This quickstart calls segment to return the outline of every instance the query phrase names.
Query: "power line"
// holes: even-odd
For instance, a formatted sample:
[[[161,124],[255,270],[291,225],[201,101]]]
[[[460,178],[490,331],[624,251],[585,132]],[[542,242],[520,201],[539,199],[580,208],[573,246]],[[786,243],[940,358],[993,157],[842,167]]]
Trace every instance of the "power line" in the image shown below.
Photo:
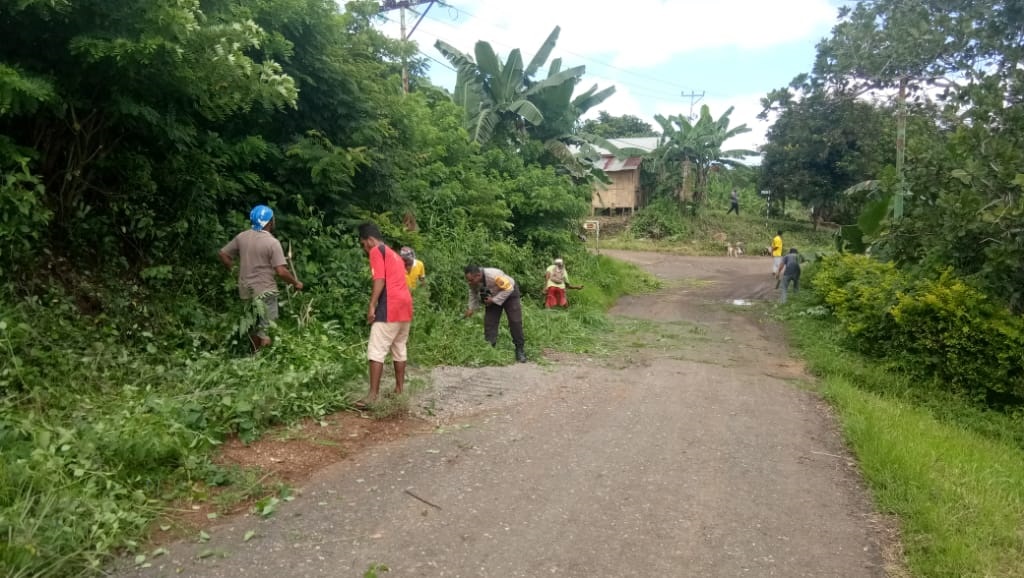
[[[418,50],[418,54],[432,61],[453,72],[457,72],[458,71],[449,64],[434,57],[427,53],[422,50]],[[386,15],[380,14],[379,16],[383,19],[387,21],[392,23],[396,23],[396,21]]]
[[[419,54],[438,64],[452,72],[458,72],[457,70],[448,64],[420,50]]]

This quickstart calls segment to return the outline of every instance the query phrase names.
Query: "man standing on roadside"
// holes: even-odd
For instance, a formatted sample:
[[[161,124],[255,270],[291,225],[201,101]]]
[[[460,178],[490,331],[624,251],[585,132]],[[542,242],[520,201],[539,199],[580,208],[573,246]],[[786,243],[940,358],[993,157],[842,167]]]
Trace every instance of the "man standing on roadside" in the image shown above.
[[[354,405],[363,410],[378,399],[384,364],[389,351],[393,361],[395,376],[395,396],[403,393],[407,356],[407,345],[413,314],[413,300],[406,281],[406,271],[403,259],[382,241],[382,236],[377,226],[371,223],[363,223],[358,230],[359,241],[367,253],[372,274],[373,284],[366,318],[371,327],[367,351],[370,383],[367,397]]]
[[[773,260],[772,269],[772,274],[778,279],[778,275],[779,267],[782,261],[783,255],[783,246],[782,231],[778,230],[776,236],[772,239],[771,246],[771,252]]]
[[[793,293],[799,293],[799,283],[801,272],[800,257],[796,248],[790,248],[789,252],[782,260],[777,273],[781,280],[781,303],[786,303],[787,299],[787,292],[789,283],[793,282]]]
[[[739,205],[738,192],[734,187],[730,195],[730,207],[728,211],[727,210],[727,215],[735,211],[736,215],[739,216]]]
[[[546,281],[546,299],[545,306],[549,309],[556,306],[564,307],[568,307],[566,289],[582,289],[583,285],[577,286],[571,285],[565,267],[563,258],[556,258],[551,266],[546,269],[545,277]]]
[[[465,313],[466,318],[471,317],[482,303],[485,307],[484,330],[485,340],[493,346],[496,346],[501,315],[503,310],[508,320],[509,328],[515,348],[515,357],[518,362],[526,362],[520,293],[519,287],[515,280],[499,269],[493,268],[485,268],[475,265],[467,265],[464,270],[466,280],[469,287],[468,307]]]
[[[230,271],[233,267],[235,258],[239,258],[238,289],[242,300],[256,307],[257,315],[256,326],[248,333],[254,353],[271,344],[267,331],[269,325],[279,317],[277,281],[275,275],[279,276],[298,290],[302,290],[303,284],[297,280],[287,268],[287,262],[280,243],[272,234],[276,224],[272,208],[260,204],[250,211],[251,228],[238,234],[218,252],[223,265]]]

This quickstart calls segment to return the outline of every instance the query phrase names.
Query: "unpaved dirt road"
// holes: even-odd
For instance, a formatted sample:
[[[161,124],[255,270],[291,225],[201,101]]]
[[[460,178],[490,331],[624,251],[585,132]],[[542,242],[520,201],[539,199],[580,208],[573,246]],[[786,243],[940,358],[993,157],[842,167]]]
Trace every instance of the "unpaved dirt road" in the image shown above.
[[[806,381],[801,365],[789,357],[776,329],[727,301],[774,297],[767,258],[692,258],[615,251],[614,256],[638,263],[668,282],[659,294],[627,297],[615,308],[618,348],[595,358],[556,355],[547,363],[483,369],[443,368],[434,371],[432,388],[417,399],[418,411],[438,429],[377,445],[319,472],[270,518],[237,517],[209,530],[209,542],[172,544],[151,568],[123,570],[124,575],[288,577],[295,576],[361,576],[375,562],[391,568],[384,576],[475,577],[644,577],[689,576],[870,577],[886,575],[885,553],[893,544],[875,514],[826,404],[799,384]]]

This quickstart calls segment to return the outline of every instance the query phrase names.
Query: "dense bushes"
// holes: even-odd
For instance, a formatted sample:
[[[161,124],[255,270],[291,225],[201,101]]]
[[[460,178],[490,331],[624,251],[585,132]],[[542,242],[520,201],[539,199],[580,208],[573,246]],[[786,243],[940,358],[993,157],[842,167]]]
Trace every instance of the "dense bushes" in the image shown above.
[[[932,378],[945,387],[978,399],[1000,404],[1024,404],[1024,320],[947,270],[936,278],[911,278],[889,263],[882,263],[865,256],[839,255],[823,259],[814,268],[810,279],[816,295],[836,317],[852,345],[862,352],[890,358],[909,371]]]
[[[687,222],[679,203],[672,199],[666,198],[661,198],[652,202],[647,206],[637,212],[632,219],[629,231],[636,238],[647,238],[655,240],[678,237],[685,234],[688,228]]]

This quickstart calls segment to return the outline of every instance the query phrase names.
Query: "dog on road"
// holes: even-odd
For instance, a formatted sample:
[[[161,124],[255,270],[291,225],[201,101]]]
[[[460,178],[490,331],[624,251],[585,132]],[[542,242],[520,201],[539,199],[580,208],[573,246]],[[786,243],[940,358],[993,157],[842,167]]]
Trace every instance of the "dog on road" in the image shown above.
[[[738,242],[734,243],[726,243],[727,252],[727,256],[732,257],[739,257],[743,255],[743,242]]]

